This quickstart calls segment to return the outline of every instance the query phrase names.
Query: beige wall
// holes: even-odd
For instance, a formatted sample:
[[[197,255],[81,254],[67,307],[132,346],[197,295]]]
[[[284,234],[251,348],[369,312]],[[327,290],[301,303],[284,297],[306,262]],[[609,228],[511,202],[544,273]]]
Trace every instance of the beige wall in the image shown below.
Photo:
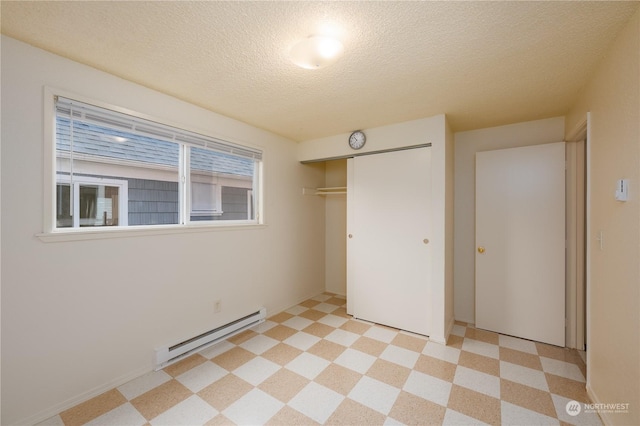
[[[453,213],[454,200],[453,196],[454,158],[454,139],[445,116],[442,116],[440,142],[432,144],[432,234],[430,240],[432,246],[432,283],[438,285],[432,285],[431,297],[433,314],[431,324],[432,331],[430,339],[439,343],[445,343],[453,326],[454,321],[453,302],[450,298],[453,294],[454,275],[453,270]]]
[[[629,403],[629,414],[602,414],[606,424],[640,425],[640,268],[640,138],[640,19],[638,11],[616,40],[580,96],[579,100],[567,116],[567,129],[573,129],[590,112],[589,144],[590,148],[590,206],[589,213],[590,227],[586,238],[590,246],[590,286],[587,290],[588,306],[587,358],[588,362],[587,388],[595,403]],[[630,201],[622,203],[614,199],[616,181],[622,178],[630,179]],[[602,249],[596,239],[601,231],[603,239]]]
[[[321,197],[304,197],[300,188],[323,186],[325,177],[324,166],[299,164],[296,143],[2,36],[2,166],[2,242],[2,332],[2,424],[35,423],[83,399],[151,370],[154,348],[181,341],[265,306],[270,315],[325,290],[325,204]],[[43,86],[48,85],[173,122],[215,136],[260,146],[265,150],[265,227],[249,229],[50,243],[45,243],[36,237],[43,225]],[[222,313],[213,314],[213,300],[222,299]]]
[[[346,273],[347,247],[346,240],[347,198],[345,194],[329,195],[325,196],[326,235],[325,240],[325,290],[346,296]],[[326,177],[324,186],[331,187],[347,187],[347,171],[346,160],[335,160],[325,162]]]
[[[563,141],[564,136],[564,117],[546,119],[485,129],[455,133],[455,166],[454,255],[454,310],[456,319],[464,322],[475,323],[475,156],[476,152],[557,142]]]

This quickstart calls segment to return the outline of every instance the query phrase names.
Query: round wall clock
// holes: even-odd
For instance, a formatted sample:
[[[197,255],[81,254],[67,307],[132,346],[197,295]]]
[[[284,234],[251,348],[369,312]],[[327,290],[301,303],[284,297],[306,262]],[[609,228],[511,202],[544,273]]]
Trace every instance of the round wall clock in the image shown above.
[[[355,131],[350,135],[348,143],[351,148],[356,150],[362,148],[365,144],[366,140],[366,136],[365,135],[362,131],[358,130],[359,131]]]

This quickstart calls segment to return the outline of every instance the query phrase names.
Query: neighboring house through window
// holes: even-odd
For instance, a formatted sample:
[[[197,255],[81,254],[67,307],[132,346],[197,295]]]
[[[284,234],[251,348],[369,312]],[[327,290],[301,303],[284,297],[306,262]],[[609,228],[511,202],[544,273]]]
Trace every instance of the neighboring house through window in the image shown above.
[[[81,176],[75,178],[72,185],[69,175],[58,175],[56,187],[56,222],[58,228],[104,226],[126,226],[128,222],[128,181]]]
[[[55,213],[54,230],[64,228],[169,225],[187,225],[193,222],[259,223],[256,193],[260,176],[262,154],[260,150],[230,143],[126,114],[57,96],[55,122]]]
[[[200,182],[194,181],[192,176],[191,191],[191,207],[190,212],[192,221],[195,217],[222,216],[222,211],[220,207],[221,193],[221,187],[217,184],[205,182]]]

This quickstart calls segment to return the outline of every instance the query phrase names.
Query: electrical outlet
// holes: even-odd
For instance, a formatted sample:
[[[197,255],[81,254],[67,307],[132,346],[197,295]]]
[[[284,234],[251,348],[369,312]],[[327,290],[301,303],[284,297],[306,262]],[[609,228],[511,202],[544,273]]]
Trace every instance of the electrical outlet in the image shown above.
[[[219,299],[215,301],[214,302],[214,313],[218,313],[221,312],[222,307],[221,306],[221,300]]]

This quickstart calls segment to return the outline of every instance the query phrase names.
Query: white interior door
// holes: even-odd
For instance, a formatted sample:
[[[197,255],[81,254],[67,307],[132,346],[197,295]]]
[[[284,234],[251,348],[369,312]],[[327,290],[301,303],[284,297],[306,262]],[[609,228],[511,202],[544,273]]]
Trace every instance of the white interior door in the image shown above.
[[[565,143],[541,145],[476,153],[476,327],[560,346],[565,346]]]
[[[429,335],[429,316],[430,247],[428,243],[430,218],[430,195],[431,191],[430,148],[415,149],[356,157],[348,161],[347,286],[348,310],[355,317],[425,335]]]

